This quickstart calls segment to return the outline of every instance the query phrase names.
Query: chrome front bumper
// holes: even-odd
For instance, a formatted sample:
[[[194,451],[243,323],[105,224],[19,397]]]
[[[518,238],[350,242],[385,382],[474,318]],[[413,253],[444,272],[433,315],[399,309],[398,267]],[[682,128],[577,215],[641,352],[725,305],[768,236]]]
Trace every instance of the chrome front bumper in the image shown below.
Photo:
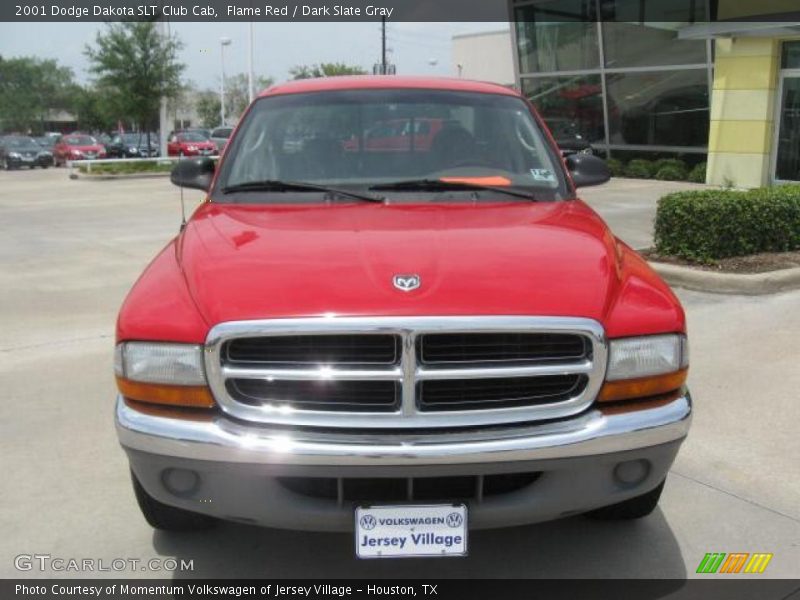
[[[594,408],[577,417],[544,424],[481,429],[464,432],[436,433],[383,432],[377,433],[329,433],[242,424],[220,416],[211,421],[194,421],[148,415],[130,408],[121,397],[117,399],[116,424],[120,443],[127,449],[165,457],[239,464],[375,467],[398,465],[415,466],[500,463],[586,457],[655,446],[681,440],[687,435],[691,419],[691,400],[688,393],[664,405],[609,415]]]

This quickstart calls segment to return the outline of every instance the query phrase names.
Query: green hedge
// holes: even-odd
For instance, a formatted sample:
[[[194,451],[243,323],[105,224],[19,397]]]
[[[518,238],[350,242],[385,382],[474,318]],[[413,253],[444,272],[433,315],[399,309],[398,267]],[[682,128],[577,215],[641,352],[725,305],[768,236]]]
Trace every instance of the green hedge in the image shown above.
[[[651,179],[655,174],[655,164],[653,161],[641,159],[634,159],[628,163],[625,169],[625,175],[628,177],[634,178]]]
[[[670,194],[659,199],[655,223],[655,248],[659,254],[676,256],[696,262],[709,263],[722,258],[767,252],[800,250],[800,185],[787,185],[746,191],[718,190],[686,191]]]
[[[655,174],[655,179],[660,180],[681,181],[686,180],[688,174],[686,168],[682,165],[666,164],[658,169]]]
[[[155,160],[148,162],[141,162],[137,161],[109,163],[91,164],[91,171],[87,165],[81,165],[77,168],[81,174],[105,175],[117,175],[147,173],[161,173],[170,172],[175,165],[175,162]]]
[[[701,162],[694,167],[689,173],[687,177],[688,181],[696,183],[706,183],[706,178],[707,162]]]

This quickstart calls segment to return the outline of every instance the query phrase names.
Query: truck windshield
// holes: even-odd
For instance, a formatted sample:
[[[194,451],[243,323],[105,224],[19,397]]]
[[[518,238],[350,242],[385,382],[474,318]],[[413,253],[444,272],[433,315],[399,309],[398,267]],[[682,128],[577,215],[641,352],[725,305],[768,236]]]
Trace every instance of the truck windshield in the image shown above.
[[[211,199],[221,202],[265,202],[314,201],[314,191],[296,193],[274,185],[267,186],[247,185],[259,182],[302,182],[355,190],[380,189],[390,191],[392,198],[472,200],[559,200],[569,195],[559,160],[525,102],[513,96],[472,92],[414,89],[382,89],[378,90],[349,90],[267,96],[257,101],[240,126],[223,164]],[[504,187],[520,193],[516,195],[491,192],[491,188]],[[243,193],[222,194],[222,190],[248,190]],[[459,185],[430,185],[432,181]]]

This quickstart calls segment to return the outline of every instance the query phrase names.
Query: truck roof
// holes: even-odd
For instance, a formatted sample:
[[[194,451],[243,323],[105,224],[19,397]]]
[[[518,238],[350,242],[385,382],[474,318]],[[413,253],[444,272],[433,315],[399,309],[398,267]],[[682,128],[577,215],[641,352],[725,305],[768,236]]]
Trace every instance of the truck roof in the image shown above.
[[[487,93],[518,96],[516,91],[498,84],[456,78],[436,77],[422,77],[382,75],[367,75],[363,76],[338,76],[297,80],[274,85],[260,93],[259,97],[283,94],[343,90],[366,89],[428,89]]]

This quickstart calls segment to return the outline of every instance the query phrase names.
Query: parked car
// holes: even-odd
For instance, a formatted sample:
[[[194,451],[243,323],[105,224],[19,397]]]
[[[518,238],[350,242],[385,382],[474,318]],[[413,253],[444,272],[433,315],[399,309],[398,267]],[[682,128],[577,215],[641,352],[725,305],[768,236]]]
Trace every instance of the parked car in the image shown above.
[[[9,170],[25,166],[32,169],[36,167],[47,168],[53,165],[53,154],[49,151],[41,147],[33,138],[25,136],[5,136],[0,139],[0,167],[4,170]]]
[[[233,130],[233,127],[220,127],[215,129],[211,132],[210,139],[215,145],[219,153],[222,153]]]
[[[148,135],[145,133],[126,133],[115,135],[106,146],[106,150],[109,157],[120,158],[144,158],[155,157],[159,155],[158,140],[158,136],[154,134],[150,133],[150,142],[148,145]]]
[[[209,156],[218,154],[217,147],[209,138],[205,137],[199,132],[181,132],[173,134],[169,139],[167,146],[169,156]]]
[[[583,153],[562,158],[537,113],[519,93],[502,86],[456,79],[393,77],[331,78],[291,82],[261,93],[244,117],[219,164],[206,156],[179,161],[171,174],[172,183],[205,191],[207,197],[174,240],[148,266],[125,299],[116,325],[117,433],[129,459],[138,504],[150,525],[165,530],[200,529],[222,518],[278,528],[351,532],[358,557],[464,555],[468,529],[516,526],[583,513],[606,519],[640,519],[655,509],[669,469],[689,428],[692,404],[685,385],[688,363],[685,315],[677,298],[642,257],[611,233],[601,217],[580,199],[577,188],[606,182],[611,175],[601,158]],[[427,146],[394,153],[342,144],[395,117],[441,118],[445,124]]]
[[[91,160],[106,157],[105,147],[92,137],[85,134],[69,134],[59,137],[54,147],[55,166],[61,166],[65,165],[67,161],[76,160]]]
[[[52,151],[57,139],[56,137],[52,136],[44,135],[46,136],[33,137],[34,141],[42,148],[52,153]]]

